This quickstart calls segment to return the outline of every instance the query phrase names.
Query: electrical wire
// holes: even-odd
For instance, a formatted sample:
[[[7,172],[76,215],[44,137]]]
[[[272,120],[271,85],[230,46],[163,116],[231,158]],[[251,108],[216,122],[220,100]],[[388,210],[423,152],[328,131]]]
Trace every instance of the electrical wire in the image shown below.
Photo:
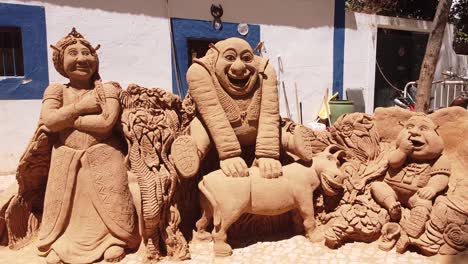
[[[403,90],[402,90],[398,88],[389,81],[383,72],[376,58],[376,64],[379,71],[382,76],[389,86],[395,90],[399,91],[399,92],[403,93]]]

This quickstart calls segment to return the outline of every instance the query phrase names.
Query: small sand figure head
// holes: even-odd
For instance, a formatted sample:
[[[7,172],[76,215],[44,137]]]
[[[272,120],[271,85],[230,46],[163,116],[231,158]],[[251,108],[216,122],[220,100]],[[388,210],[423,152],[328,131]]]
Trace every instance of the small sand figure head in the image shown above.
[[[401,140],[405,138],[412,142],[413,147],[413,151],[409,156],[414,159],[419,160],[429,160],[434,159],[440,156],[443,151],[444,147],[443,141],[441,137],[437,131],[437,127],[434,123],[430,118],[423,114],[419,114],[412,117],[404,124],[404,127],[400,133],[397,140],[397,146],[401,141]]]

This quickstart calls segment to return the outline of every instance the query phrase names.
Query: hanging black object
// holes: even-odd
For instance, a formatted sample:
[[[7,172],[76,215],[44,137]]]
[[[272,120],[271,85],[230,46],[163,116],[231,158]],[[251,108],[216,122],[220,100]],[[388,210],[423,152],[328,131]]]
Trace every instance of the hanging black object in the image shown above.
[[[215,30],[219,31],[221,30],[223,26],[222,23],[221,18],[223,14],[223,9],[221,5],[222,4],[214,5],[216,4],[212,4],[210,9],[211,11],[211,15],[212,15],[214,19],[213,20],[212,25]]]

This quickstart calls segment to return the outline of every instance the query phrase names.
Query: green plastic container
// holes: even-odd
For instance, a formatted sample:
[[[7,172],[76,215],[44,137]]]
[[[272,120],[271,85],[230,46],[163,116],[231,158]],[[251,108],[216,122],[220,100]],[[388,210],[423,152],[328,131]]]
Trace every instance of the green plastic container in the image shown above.
[[[345,100],[337,100],[335,101],[331,101],[329,102],[330,110],[330,114],[331,124],[334,124],[339,117],[344,114],[349,113],[353,113],[354,111],[354,105],[353,101]]]

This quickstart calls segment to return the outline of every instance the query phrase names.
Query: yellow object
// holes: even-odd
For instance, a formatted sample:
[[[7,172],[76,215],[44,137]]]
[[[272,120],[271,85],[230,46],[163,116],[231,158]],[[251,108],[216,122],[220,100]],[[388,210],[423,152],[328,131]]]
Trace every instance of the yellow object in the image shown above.
[[[328,119],[330,114],[330,109],[329,102],[334,99],[338,96],[338,92],[337,92],[333,95],[330,97],[328,97],[328,89],[327,89],[324,97],[323,104],[320,110],[318,115],[320,119]]]

